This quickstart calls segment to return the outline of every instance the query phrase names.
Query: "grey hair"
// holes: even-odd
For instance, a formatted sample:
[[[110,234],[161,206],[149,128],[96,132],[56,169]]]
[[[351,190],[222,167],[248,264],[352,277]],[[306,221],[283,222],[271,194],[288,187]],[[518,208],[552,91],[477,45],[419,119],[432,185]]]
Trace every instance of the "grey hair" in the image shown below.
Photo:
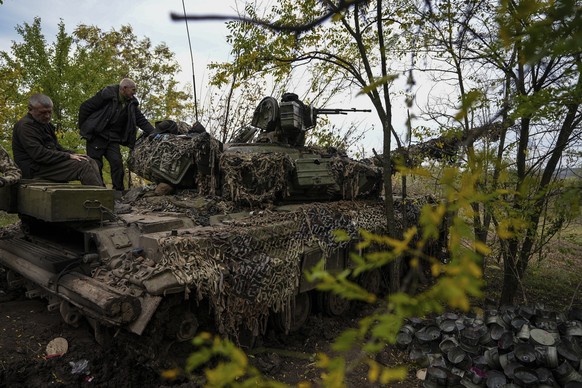
[[[41,106],[44,107],[53,107],[53,103],[51,99],[46,95],[38,93],[34,94],[29,97],[28,105],[29,109],[32,108]]]
[[[124,87],[135,87],[136,85],[134,81],[128,78],[125,78],[121,80],[119,86],[123,88]]]

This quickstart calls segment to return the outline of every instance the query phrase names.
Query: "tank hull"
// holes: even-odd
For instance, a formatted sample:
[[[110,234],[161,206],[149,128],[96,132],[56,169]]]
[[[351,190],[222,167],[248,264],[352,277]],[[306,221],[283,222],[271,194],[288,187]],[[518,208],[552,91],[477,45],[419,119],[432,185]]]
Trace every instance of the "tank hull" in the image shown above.
[[[203,220],[180,212],[153,212],[141,203],[129,214],[109,214],[109,219],[57,222],[38,219],[28,214],[22,220],[22,229],[0,240],[0,265],[8,269],[13,280],[11,286],[25,286],[29,296],[47,297],[51,309],[60,309],[65,321],[74,324],[80,315],[89,318],[94,327],[120,328],[136,335],[146,335],[150,327],[175,326],[172,339],[189,340],[202,326],[238,341],[242,334],[261,335],[274,318],[280,330],[295,330],[316,303],[313,296],[316,285],[306,280],[305,271],[322,262],[325,269],[336,273],[352,266],[349,255],[353,247],[349,242],[337,242],[333,232],[341,228],[356,240],[360,229],[383,232],[383,203],[379,200],[339,201],[319,203],[287,204],[266,209],[237,211],[232,202],[217,198],[203,198],[195,194],[180,200],[188,206],[198,206],[207,213]],[[166,322],[155,322],[163,309],[172,309],[173,313],[165,316]],[[19,188],[25,195],[28,190],[39,190],[32,183]],[[151,196],[140,199],[159,205],[160,197]],[[92,190],[76,191],[77,196],[94,196]],[[333,314],[339,314],[338,309],[326,308]],[[338,301],[329,300],[322,303],[333,305]],[[56,191],[69,196],[68,190]]]

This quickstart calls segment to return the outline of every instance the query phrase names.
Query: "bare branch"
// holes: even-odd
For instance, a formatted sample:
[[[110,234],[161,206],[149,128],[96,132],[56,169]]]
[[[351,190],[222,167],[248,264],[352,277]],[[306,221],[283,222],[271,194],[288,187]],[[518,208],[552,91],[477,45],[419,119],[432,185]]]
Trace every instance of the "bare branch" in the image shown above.
[[[172,12],[170,16],[173,21],[191,20],[198,21],[207,21],[211,20],[224,21],[236,21],[261,26],[276,32],[283,32],[299,34],[308,31],[317,26],[323,23],[335,15],[340,13],[354,6],[366,4],[369,0],[364,0],[342,1],[340,0],[338,4],[328,8],[328,12],[308,23],[296,25],[286,25],[282,23],[276,22],[265,21],[252,18],[248,18],[243,16],[225,15],[182,15]]]

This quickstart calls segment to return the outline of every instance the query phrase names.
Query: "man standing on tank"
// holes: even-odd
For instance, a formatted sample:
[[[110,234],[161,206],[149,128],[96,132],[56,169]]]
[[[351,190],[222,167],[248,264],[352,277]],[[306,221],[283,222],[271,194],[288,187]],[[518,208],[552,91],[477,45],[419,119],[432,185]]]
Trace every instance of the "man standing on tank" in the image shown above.
[[[81,135],[86,140],[87,154],[96,161],[102,175],[103,157],[109,162],[111,169],[112,188],[119,191],[124,191],[124,168],[120,145],[133,149],[136,141],[137,126],[147,134],[153,133],[154,128],[139,109],[139,102],[135,96],[136,90],[135,82],[125,77],[118,85],[108,85],[80,105],[78,123]]]
[[[53,106],[52,100],[44,94],[34,94],[29,98],[28,107],[28,113],[14,125],[13,132],[12,145],[15,162],[22,172],[22,177],[27,179],[38,178],[61,182],[78,180],[85,185],[104,186],[96,163],[86,155],[77,154],[72,151],[64,149],[58,142],[55,132],[55,126],[51,123]]]

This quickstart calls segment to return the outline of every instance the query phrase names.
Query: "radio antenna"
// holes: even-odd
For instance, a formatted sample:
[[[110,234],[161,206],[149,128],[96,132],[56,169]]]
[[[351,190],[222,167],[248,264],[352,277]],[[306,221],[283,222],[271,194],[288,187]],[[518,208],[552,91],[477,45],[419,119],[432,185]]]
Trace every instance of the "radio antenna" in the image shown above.
[[[195,73],[194,62],[192,50],[191,40],[189,31],[188,20],[186,17],[186,11],[185,7],[184,0],[182,0],[183,9],[184,17],[188,40],[191,60],[192,79],[193,83],[194,104],[195,112],[195,118],[198,123],[198,120],[197,95],[196,88]]]

